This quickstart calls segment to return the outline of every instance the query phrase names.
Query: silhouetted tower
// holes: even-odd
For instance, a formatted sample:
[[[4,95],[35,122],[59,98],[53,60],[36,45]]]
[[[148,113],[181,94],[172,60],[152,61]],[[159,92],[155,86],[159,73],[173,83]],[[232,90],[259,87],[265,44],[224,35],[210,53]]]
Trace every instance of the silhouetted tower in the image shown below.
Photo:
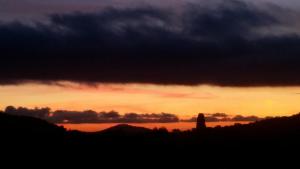
[[[197,119],[196,129],[199,130],[205,129],[206,127],[205,121],[205,117],[204,114],[200,113],[199,112]]]

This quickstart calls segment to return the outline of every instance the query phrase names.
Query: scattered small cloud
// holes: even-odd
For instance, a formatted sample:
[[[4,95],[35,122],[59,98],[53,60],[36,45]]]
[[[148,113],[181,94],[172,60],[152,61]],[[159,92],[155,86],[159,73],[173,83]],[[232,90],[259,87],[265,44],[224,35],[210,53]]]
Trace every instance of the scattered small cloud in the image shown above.
[[[12,106],[8,106],[4,111],[4,113],[15,115],[25,116],[29,116],[44,119],[51,122],[56,123],[151,123],[149,122],[158,123],[162,123],[179,122],[179,118],[176,115],[168,113],[152,113],[148,114],[146,113],[142,114],[134,113],[126,113],[122,115],[115,111],[105,112],[96,112],[92,110],[80,111],[75,111],[61,110],[51,111],[50,108],[36,108],[32,109],[21,107],[16,108]]]
[[[205,118],[206,122],[218,122],[235,121],[256,121],[264,119],[256,116],[247,116],[237,115],[233,116],[225,113],[215,113],[211,114],[203,113],[205,114]],[[184,119],[180,121],[189,122],[196,122],[197,120],[197,118],[195,117],[193,117],[189,119]]]

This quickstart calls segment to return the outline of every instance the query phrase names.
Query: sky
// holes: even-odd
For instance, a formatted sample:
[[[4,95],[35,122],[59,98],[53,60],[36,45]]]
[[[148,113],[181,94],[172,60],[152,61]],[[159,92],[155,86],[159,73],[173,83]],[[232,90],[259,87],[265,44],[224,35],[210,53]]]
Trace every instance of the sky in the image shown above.
[[[99,112],[104,111],[108,112],[112,110],[118,111],[121,114],[134,112],[135,113],[171,113],[176,115],[182,119],[188,119],[200,113],[225,113],[232,116],[237,115],[250,116],[254,115],[259,117],[274,116],[291,115],[299,112],[300,87],[252,87],[248,88],[222,87],[205,85],[195,86],[178,86],[168,85],[168,86],[144,84],[108,84],[91,87],[89,86],[66,82],[61,82],[64,86],[51,86],[43,84],[29,84],[18,86],[1,86],[0,91],[1,95],[0,100],[0,109],[4,109],[7,105],[21,106],[29,108],[42,107],[49,107],[53,110],[73,110],[80,111],[92,109]]]
[[[214,0],[210,1],[198,0],[168,0],[164,1],[150,0],[45,0],[0,0],[0,110],[8,105],[32,107],[48,106],[54,109],[65,109],[78,110],[91,109],[99,111],[104,110],[115,110],[121,112],[153,113],[164,112],[174,113],[182,117],[194,115],[199,112],[221,112],[236,114],[265,116],[282,115],[290,115],[299,111],[298,105],[300,84],[299,74],[300,52],[300,26],[298,20],[300,16],[300,2],[296,0]]]

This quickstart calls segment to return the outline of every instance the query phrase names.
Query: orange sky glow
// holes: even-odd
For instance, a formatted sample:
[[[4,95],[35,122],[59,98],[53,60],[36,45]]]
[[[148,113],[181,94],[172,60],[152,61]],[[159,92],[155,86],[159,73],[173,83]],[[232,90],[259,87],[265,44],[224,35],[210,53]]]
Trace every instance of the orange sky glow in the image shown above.
[[[241,114],[242,115],[255,115],[260,117],[290,115],[300,112],[299,99],[300,101],[300,87],[222,87],[206,85],[192,86],[162,85],[140,84],[102,84],[91,86],[67,82],[60,82],[59,85],[52,85],[31,83],[19,85],[0,86],[0,109],[4,109],[7,105],[30,107],[28,108],[41,107],[49,107],[53,110],[61,109],[72,110],[84,110],[91,109],[97,111],[107,111],[114,110],[123,113],[131,112],[142,113],[156,113],[165,112],[175,114],[182,118],[188,118],[193,116],[200,112],[207,113],[211,113],[222,112],[233,115]]]

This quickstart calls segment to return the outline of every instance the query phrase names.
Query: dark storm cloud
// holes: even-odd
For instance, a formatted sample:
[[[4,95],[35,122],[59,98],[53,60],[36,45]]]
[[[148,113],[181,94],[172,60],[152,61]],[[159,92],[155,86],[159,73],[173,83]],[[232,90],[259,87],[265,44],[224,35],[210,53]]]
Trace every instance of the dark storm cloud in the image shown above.
[[[97,13],[86,13],[58,14],[50,15],[49,23],[36,22],[33,26],[18,22],[0,25],[0,49],[1,53],[0,84],[14,84],[23,83],[29,80],[51,83],[51,81],[66,80],[84,83],[137,83],[174,84],[194,85],[199,84],[211,84],[225,86],[275,86],[300,85],[299,73],[300,53],[300,39],[297,33],[286,31],[287,23],[272,15],[268,10],[280,8],[272,6],[265,10],[255,5],[239,1],[227,1],[214,8],[206,8],[196,5],[187,7],[181,16],[170,11],[151,7],[122,9],[110,8]]]
[[[246,3],[238,1],[228,1],[228,3],[221,4],[219,8],[215,9],[209,9],[201,8],[198,6],[191,6],[184,17],[185,30],[191,35],[200,39],[201,40],[211,42],[209,41],[216,42],[232,40],[231,41],[242,39],[253,38],[256,29],[262,27],[267,26],[271,26],[278,23],[279,21],[268,13],[261,11],[254,6],[247,5]]]

